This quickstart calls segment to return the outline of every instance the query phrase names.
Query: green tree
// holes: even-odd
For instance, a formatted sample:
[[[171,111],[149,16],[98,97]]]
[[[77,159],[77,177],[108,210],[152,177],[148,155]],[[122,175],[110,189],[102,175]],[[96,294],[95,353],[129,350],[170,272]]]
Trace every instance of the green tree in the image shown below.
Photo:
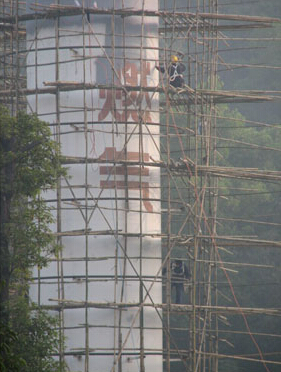
[[[238,179],[220,179],[219,188],[219,222],[218,231],[219,235],[243,236],[267,240],[280,240],[280,188],[280,182],[275,181]],[[218,120],[218,135],[221,139],[217,143],[220,156],[219,160],[221,166],[255,168],[253,169],[280,171],[280,154],[281,132],[280,128],[276,126],[254,126],[250,123],[236,110],[231,110],[226,106],[220,106],[218,116],[224,118]],[[267,307],[280,308],[280,299],[276,294],[280,281],[280,270],[247,266],[237,267],[237,273],[229,273],[237,299],[242,307],[262,308]],[[232,261],[237,263],[275,266],[278,267],[280,260],[280,251],[271,247],[261,248],[255,247],[249,248],[245,243],[245,247],[238,247],[231,249],[232,254],[221,252],[222,261]],[[228,316],[229,325],[225,329],[243,333],[229,335],[228,339],[234,346],[220,344],[222,354],[250,355],[258,353],[250,338],[242,318],[238,316]],[[247,316],[250,328],[253,333],[275,334],[280,327],[280,320],[276,317],[257,316]],[[277,338],[273,338],[257,335],[255,338],[264,354],[271,353],[267,358],[271,360],[281,361],[277,353],[280,348],[280,343]],[[244,368],[248,371],[264,371],[264,365],[243,361],[236,361],[236,370],[227,360],[221,364],[221,368],[239,371]],[[225,296],[219,298],[222,305],[236,306],[223,274],[219,276],[220,290]],[[269,370],[277,372],[279,367],[272,365]]]
[[[58,320],[47,313],[47,312],[37,308],[33,305],[28,303],[25,299],[21,297],[12,305],[10,322],[12,329],[17,330],[17,341],[12,344],[12,350],[14,354],[21,357],[24,362],[20,369],[21,372],[50,372],[63,371],[63,365],[60,370],[60,363],[51,356],[58,354],[59,346]]]
[[[1,320],[0,327],[0,371],[3,372],[14,371],[16,372],[21,370],[21,367],[24,367],[26,364],[24,360],[15,355],[12,345],[18,342],[17,334],[13,331],[9,325],[4,323]]]
[[[28,282],[31,268],[37,265],[41,267],[47,265],[49,255],[56,252],[58,248],[49,228],[49,224],[53,221],[50,210],[40,196],[42,189],[53,187],[60,176],[65,174],[65,170],[60,165],[60,154],[58,144],[51,139],[51,133],[46,123],[41,121],[34,115],[19,113],[18,117],[11,117],[7,109],[0,107],[0,191],[1,211],[0,234],[0,295],[1,341],[4,347],[0,359],[1,371],[56,371],[57,363],[52,360],[51,355],[58,346],[56,332],[51,330],[56,321],[41,310],[37,310],[28,303]],[[35,359],[41,362],[35,363]]]

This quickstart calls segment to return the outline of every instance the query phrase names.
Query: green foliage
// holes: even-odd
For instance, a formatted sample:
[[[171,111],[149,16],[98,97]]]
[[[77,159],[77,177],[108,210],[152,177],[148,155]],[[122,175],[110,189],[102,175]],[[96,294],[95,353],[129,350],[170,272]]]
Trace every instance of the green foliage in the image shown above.
[[[40,309],[36,309],[34,305],[29,305],[25,298],[21,296],[17,296],[16,300],[12,301],[10,309],[10,319],[9,324],[1,323],[0,334],[1,338],[0,371],[3,372],[17,371],[24,372],[61,372],[65,370],[58,360],[53,359],[53,355],[58,354],[59,348],[59,340],[57,328],[58,326],[58,320]]]
[[[12,305],[11,312],[12,316],[10,321],[13,329],[17,331],[17,340],[11,346],[13,353],[25,361],[25,365],[21,367],[21,372],[51,372],[61,371],[59,361],[54,360],[52,355],[59,353],[59,337],[57,329],[58,323],[57,318],[52,317],[44,311],[37,309],[32,305],[30,306],[24,297],[16,301],[16,303]]]
[[[281,241],[280,227],[281,209],[280,186],[278,182],[268,182],[264,180],[221,179],[219,183],[218,217],[222,219],[218,227],[219,235],[244,236],[255,239],[276,240]],[[220,154],[218,161],[220,165],[230,167],[243,167],[263,170],[280,171],[281,133],[280,126],[256,126],[251,123],[236,109],[231,109],[227,106],[220,106],[218,113],[218,138],[217,147]],[[238,300],[242,307],[263,308],[270,307],[277,308],[281,306],[280,299],[276,294],[280,281],[280,270],[276,269],[280,264],[280,251],[271,247],[265,248],[251,247],[234,247],[231,251],[231,255],[221,252],[222,260],[245,264],[268,265],[273,269],[247,266],[237,266],[238,274],[229,274]],[[239,316],[228,316],[229,326],[225,330],[240,331],[245,334],[229,334],[226,339],[232,343],[233,347],[220,343],[220,350],[222,354],[250,355],[258,353],[245,326],[243,319]],[[248,316],[248,322],[253,333],[275,334],[280,327],[280,322],[278,318],[268,317],[265,322],[264,316]],[[233,362],[226,360],[220,363],[220,370],[246,371],[264,371],[263,365],[241,361]],[[277,338],[254,336],[264,354],[280,350],[280,343]],[[231,293],[227,285],[220,285],[220,291],[231,300],[226,301],[224,297],[220,297],[220,305],[236,306]],[[225,275],[219,275],[219,282],[225,282]],[[271,354],[269,358],[278,361],[278,355]],[[270,370],[275,372],[279,370],[277,366],[271,366]],[[255,121],[255,117],[251,116],[247,118]]]
[[[1,200],[0,245],[1,252],[0,269],[0,280],[1,352],[0,361],[1,371],[42,372],[53,372],[65,370],[51,357],[59,351],[59,338],[56,330],[57,320],[40,309],[28,304],[28,282],[30,278],[30,269],[36,265],[42,267],[47,265],[49,255],[57,252],[59,248],[50,230],[49,225],[54,222],[50,209],[40,196],[41,190],[53,187],[61,176],[67,174],[60,164],[60,154],[58,144],[51,139],[51,134],[47,123],[41,121],[34,115],[19,113],[17,118],[11,117],[5,107],[0,107],[0,129],[1,133],[0,146],[0,196]]]
[[[39,119],[34,115],[28,115],[24,113],[20,113],[18,118],[10,117],[8,112],[5,108],[1,107],[0,112],[0,128],[1,134],[0,151],[1,155],[0,160],[0,165],[4,172],[1,175],[1,191],[14,196],[18,195],[23,196],[34,197],[38,194],[40,189],[53,186],[62,172],[58,162],[59,158],[59,151],[57,143],[51,139],[51,134],[47,124]]]
[[[1,176],[0,180],[1,200],[1,279],[8,282],[18,270],[25,271],[35,265],[45,266],[47,262],[47,255],[57,249],[55,242],[50,234],[49,225],[52,221],[50,210],[40,198],[41,189],[54,186],[60,176],[65,173],[59,162],[59,150],[56,142],[51,139],[51,134],[47,124],[39,120],[36,116],[20,113],[18,118],[10,117],[8,111],[1,106],[0,113],[0,129],[1,133],[0,150],[0,156]]]
[[[281,150],[280,146],[281,140],[281,130],[277,127],[252,127],[245,122],[245,118],[236,110],[227,110],[227,107],[220,108],[219,116],[230,119],[220,119],[218,122],[218,133],[221,138],[218,142],[218,150],[221,155],[218,159],[220,165],[224,166],[252,168],[262,170],[280,171],[280,163],[279,159]],[[277,223],[280,218],[279,209],[274,208],[276,213],[274,217],[272,214],[273,207],[280,198],[279,188],[277,183],[254,180],[228,179],[220,179],[220,185],[221,189],[220,194],[223,198],[219,198],[219,209],[220,217],[225,217],[229,216],[240,219],[251,220],[255,220],[268,223]],[[268,239],[272,240],[277,237],[276,225],[271,227],[261,224],[252,224],[234,223],[233,220],[229,226],[226,223],[220,230],[222,234],[236,235],[251,235],[258,236],[262,239]]]
[[[6,372],[13,371],[15,372],[20,371],[25,368],[26,364],[25,360],[18,356],[13,349],[13,345],[18,342],[18,337],[16,333],[9,326],[9,325],[1,321],[0,324],[0,372]]]

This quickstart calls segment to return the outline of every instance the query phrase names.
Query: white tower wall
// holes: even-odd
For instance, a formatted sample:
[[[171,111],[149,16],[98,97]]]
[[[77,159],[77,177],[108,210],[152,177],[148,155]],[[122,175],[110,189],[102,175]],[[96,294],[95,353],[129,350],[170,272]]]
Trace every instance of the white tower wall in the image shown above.
[[[91,14],[89,23],[88,16],[63,17],[38,21],[29,26],[28,32],[27,83],[29,89],[42,89],[28,99],[29,106],[42,119],[49,122],[56,137],[61,143],[62,155],[67,157],[69,180],[62,180],[60,190],[44,192],[44,197],[54,208],[54,215],[59,221],[52,227],[63,247],[60,260],[54,259],[48,267],[34,273],[35,279],[32,288],[32,298],[41,304],[60,308],[63,334],[66,338],[66,347],[62,354],[70,371],[118,371],[127,372],[140,371],[145,367],[146,371],[162,372],[162,327],[160,318],[153,306],[141,306],[161,302],[161,281],[154,278],[161,266],[160,170],[154,166],[159,157],[159,119],[158,94],[139,90],[131,91],[129,86],[153,87],[158,85],[158,74],[154,67],[158,57],[158,20],[154,17],[131,16],[123,18],[119,16]],[[150,1],[123,1],[123,8],[157,10],[158,2]],[[122,9],[122,1],[108,1],[96,1],[98,9]],[[62,4],[75,6],[75,2],[68,0]],[[97,89],[96,84],[103,84],[104,88]],[[83,6],[94,6],[90,4],[85,1]],[[117,89],[125,85],[127,89]]]

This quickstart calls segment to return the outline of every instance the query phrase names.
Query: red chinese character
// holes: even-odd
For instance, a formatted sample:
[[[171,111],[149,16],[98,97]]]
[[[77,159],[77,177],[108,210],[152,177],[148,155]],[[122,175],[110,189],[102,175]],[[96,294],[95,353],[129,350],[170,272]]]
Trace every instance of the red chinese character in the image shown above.
[[[128,181],[128,182],[116,180],[113,181],[109,180],[100,180],[100,187],[106,189],[122,189],[141,190],[142,194],[143,202],[145,209],[149,212],[153,212],[153,207],[149,200],[149,182],[137,181]],[[117,161],[127,160],[139,162],[141,159],[146,162],[149,161],[149,154],[145,153],[140,156],[139,152],[127,152],[127,154],[123,151],[116,151],[116,149],[112,147],[108,147],[110,148],[105,148],[105,150],[99,158],[100,160]],[[117,175],[139,176],[148,177],[149,175],[149,168],[145,167],[143,168],[131,166],[127,166],[127,168],[123,165],[119,165],[117,166],[100,166],[100,175],[108,175],[108,176],[116,174]]]
[[[143,119],[147,122],[152,122],[150,112],[146,110],[140,113],[136,108],[140,107],[144,97],[148,109],[151,109],[151,100],[148,92],[142,92],[132,91],[127,94],[121,90],[115,92],[115,97],[113,97],[113,92],[109,89],[100,89],[99,97],[105,99],[103,107],[98,116],[99,121],[104,120],[110,112],[117,122],[123,122],[131,119],[134,122],[139,122],[139,114],[143,115]],[[142,72],[137,70],[136,64],[132,63],[126,63],[125,67],[119,73],[120,81],[123,81],[125,85],[134,86],[139,86],[139,83],[144,87],[147,87],[147,77],[150,73],[150,62],[142,62]],[[120,100],[121,111],[116,109],[116,101]],[[140,83],[138,78],[138,77],[141,73]]]
[[[112,90],[100,89],[99,93],[99,97],[101,98],[105,98],[106,99],[102,109],[100,112],[98,116],[98,120],[102,121],[107,117],[109,113],[113,113],[112,114],[117,121],[122,121],[122,114],[121,112],[120,114],[116,108],[116,100],[121,99],[121,94],[123,93],[119,90],[118,89],[115,93],[115,99],[113,99],[113,94]]]

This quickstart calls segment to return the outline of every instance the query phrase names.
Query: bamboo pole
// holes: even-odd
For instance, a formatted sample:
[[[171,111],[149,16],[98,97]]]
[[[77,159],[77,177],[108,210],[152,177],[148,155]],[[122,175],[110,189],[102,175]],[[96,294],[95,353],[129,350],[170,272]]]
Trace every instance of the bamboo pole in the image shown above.
[[[158,16],[165,20],[165,17],[173,16],[176,21],[178,17],[182,17],[186,19],[194,19],[198,18],[207,19],[216,19],[236,21],[270,23],[279,23],[281,22],[280,18],[255,16],[239,15],[229,14],[207,13],[197,13],[182,12],[156,11],[125,9],[103,9],[84,7],[57,5],[53,4],[50,6],[45,6],[40,9],[37,8],[35,13],[24,14],[18,17],[20,22],[38,19],[52,19],[58,17],[81,15],[85,12],[89,14],[104,15],[112,15],[113,13],[117,16],[138,16],[153,17]],[[0,17],[0,22],[15,23],[15,16],[8,16],[4,17]]]
[[[228,306],[215,306],[193,305],[166,304],[158,304],[146,302],[141,304],[142,307],[146,307],[159,308],[165,310],[169,310],[179,312],[193,311],[194,307],[199,311],[209,311],[214,313],[223,314],[229,313],[234,314],[240,315],[242,310],[246,314],[264,314],[272,316],[281,316],[281,309],[263,308],[252,308],[242,307],[240,308]],[[50,298],[49,301],[56,302],[59,304],[54,306],[54,308],[59,308],[63,304],[65,308],[85,308],[86,306],[95,308],[105,308],[111,310],[117,308],[125,308],[139,307],[141,303],[137,302],[133,303],[130,302],[126,303],[106,302],[80,301],[76,301],[64,299],[58,299]],[[46,308],[51,308],[53,305],[46,305]]]

